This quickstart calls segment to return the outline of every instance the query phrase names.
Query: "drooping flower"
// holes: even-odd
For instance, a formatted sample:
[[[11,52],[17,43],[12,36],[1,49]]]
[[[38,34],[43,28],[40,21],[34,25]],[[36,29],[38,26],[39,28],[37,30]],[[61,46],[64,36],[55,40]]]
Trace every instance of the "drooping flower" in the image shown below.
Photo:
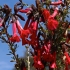
[[[31,19],[29,16],[24,26],[24,30],[28,28],[29,23]]]
[[[20,41],[20,37],[18,36],[16,30],[17,32],[16,27],[16,23],[15,22],[13,23],[12,24],[13,35],[10,39],[11,42],[19,42]]]
[[[70,63],[70,58],[67,52],[65,52],[64,55],[66,56],[66,60],[68,63],[69,65]]]
[[[0,19],[0,28],[3,24],[3,20],[4,21],[1,17]]]
[[[49,16],[47,24],[47,28],[50,30],[54,30],[57,29],[58,25],[58,21],[53,18],[58,14],[58,8],[56,6],[56,8],[53,13],[53,14]]]
[[[50,64],[50,68],[54,69],[55,67],[56,69],[56,64],[53,60]]]
[[[19,21],[17,19],[16,26],[17,24],[18,33],[19,33],[22,40],[22,45],[27,44],[28,43],[26,39],[27,37],[28,39],[28,36],[30,33],[29,29],[24,30],[21,25]]]
[[[21,32],[23,29],[19,21],[17,19],[16,22],[16,26],[18,30],[18,33],[21,34]]]
[[[27,8],[25,9],[20,9],[19,12],[23,13],[27,13],[32,10],[31,8]]]
[[[49,18],[50,14],[50,13],[47,9],[43,9],[42,14],[44,18],[45,21]]]
[[[53,19],[58,13],[58,8],[56,7],[52,15],[51,16]]]
[[[27,39],[30,33],[29,29],[25,30],[23,29],[21,32],[22,44],[22,45],[29,44],[29,41]]]
[[[56,52],[54,52],[53,54],[52,52],[52,57],[49,57],[53,59],[52,60],[50,63],[50,68],[54,68],[53,69],[57,67],[56,64]]]
[[[66,56],[65,63],[65,70],[69,70],[68,67],[70,64],[70,58],[67,52],[64,52],[64,56]]]
[[[2,25],[2,23],[0,23],[0,28]]]
[[[30,10],[27,9],[23,10],[25,9],[22,9],[18,11],[22,13],[26,13]]]
[[[48,30],[53,30],[57,29],[58,25],[58,21],[54,19],[50,18],[48,20],[47,26]]]
[[[38,41],[37,40],[37,35],[38,23],[37,21],[33,21],[32,19],[32,23],[31,21],[29,28],[31,33],[30,40],[31,38],[30,44],[33,45],[37,46]]]
[[[60,0],[56,2],[51,2],[51,5],[57,5],[62,4],[62,1]]]
[[[32,58],[34,59],[34,64],[32,65],[36,68],[40,68],[40,69],[44,68],[44,66],[41,61],[40,61],[36,55]]]
[[[43,46],[46,52],[49,53],[51,49],[51,42],[49,41]]]
[[[48,43],[42,47],[42,59],[46,62],[50,62],[51,64],[50,63],[50,68],[56,68],[56,52],[52,53],[50,52],[51,50],[51,43],[50,42],[46,42]],[[51,60],[51,58],[52,58],[52,59]]]

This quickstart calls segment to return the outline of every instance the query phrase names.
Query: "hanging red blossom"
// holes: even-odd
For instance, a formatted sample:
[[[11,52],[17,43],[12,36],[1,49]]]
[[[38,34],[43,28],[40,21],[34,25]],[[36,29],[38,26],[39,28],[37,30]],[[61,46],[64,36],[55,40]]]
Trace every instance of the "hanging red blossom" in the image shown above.
[[[70,58],[67,52],[66,53],[65,51],[64,56],[66,56],[65,63],[65,70],[69,70],[68,65],[69,67],[70,62]]]
[[[30,8],[26,8],[28,9],[21,9],[18,11],[22,13],[26,13],[31,10],[30,9]]]
[[[28,44],[28,40],[25,39],[27,39],[29,34],[30,34],[30,30],[28,29],[24,30],[20,24],[18,20],[17,19],[16,26],[17,24],[18,33],[19,33],[22,40],[22,45]]]
[[[58,13],[58,8],[56,7],[52,15],[51,16],[53,19]]]
[[[0,28],[2,25],[2,23],[0,23]]]
[[[17,19],[16,22],[16,26],[18,30],[18,33],[21,34],[21,32],[23,29],[19,21]]]
[[[69,65],[70,63],[70,58],[67,52],[64,53],[64,54],[66,57],[66,63],[67,61]]]
[[[29,29],[25,30],[22,30],[21,32],[22,44],[22,45],[29,44],[29,41],[27,40],[28,36],[30,33]]]
[[[56,69],[56,63],[54,61],[50,63],[50,68],[54,69],[55,67]]]
[[[16,23],[12,23],[13,35],[10,39],[11,42],[19,42],[20,41],[20,37],[17,35],[16,30]]]
[[[29,17],[26,22],[24,26],[24,30],[28,28],[29,23],[31,19],[30,17]]]
[[[37,40],[37,35],[38,23],[36,20],[35,22],[33,18],[29,26],[29,29],[31,33],[30,40],[31,38],[30,43],[30,44],[34,46],[35,45],[36,47],[38,43]]]
[[[56,9],[55,9],[53,14],[51,15],[50,16],[47,23],[47,27],[49,30],[53,30],[57,29],[58,25],[58,21],[53,18],[58,14],[58,8],[56,6]]]
[[[50,63],[50,68],[54,68],[52,69],[57,68],[56,63],[56,52],[54,52],[53,54],[52,52],[52,57],[49,57],[53,59],[52,60]]]
[[[50,13],[47,9],[43,9],[42,14],[44,18],[45,21],[49,18],[50,14]]]
[[[41,61],[40,61],[36,55],[32,58],[34,59],[34,64],[32,65],[36,68],[42,68],[40,69],[44,68],[44,66]]]
[[[51,5],[57,5],[62,4],[62,1],[58,0],[60,1],[55,2],[51,2]]]
[[[54,19],[50,18],[48,20],[47,26],[48,30],[53,30],[57,29],[58,25],[58,21]]]
[[[3,24],[3,20],[4,21],[1,17],[0,19],[0,28]]]

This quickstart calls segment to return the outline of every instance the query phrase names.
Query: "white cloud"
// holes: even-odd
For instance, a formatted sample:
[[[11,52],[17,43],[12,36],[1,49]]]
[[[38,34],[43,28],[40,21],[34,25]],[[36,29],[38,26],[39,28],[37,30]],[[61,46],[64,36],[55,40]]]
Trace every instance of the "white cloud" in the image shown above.
[[[12,68],[12,67],[9,63],[2,61],[0,61],[0,70],[11,70]]]

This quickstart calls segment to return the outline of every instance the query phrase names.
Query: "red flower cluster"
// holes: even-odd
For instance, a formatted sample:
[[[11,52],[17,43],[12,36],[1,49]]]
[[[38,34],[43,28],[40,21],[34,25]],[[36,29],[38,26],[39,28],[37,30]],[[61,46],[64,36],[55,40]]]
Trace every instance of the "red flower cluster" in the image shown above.
[[[39,20],[41,19],[40,23],[41,22],[46,22],[47,29],[52,31],[57,29],[58,25],[58,21],[55,19],[56,15],[60,12],[58,12],[58,8],[56,7],[53,13],[52,12],[52,16],[49,10],[45,9],[39,10],[41,11],[35,10],[38,9],[32,6],[31,8],[24,9],[20,9],[19,12],[23,13],[27,13],[28,17],[28,18],[25,24],[24,28],[23,29],[18,19],[15,19],[14,23],[12,23],[13,27],[13,35],[10,39],[11,42],[19,42],[21,38],[22,42],[22,45],[28,44],[31,45],[34,50],[34,53],[31,54],[34,54],[33,57],[34,62],[33,65],[37,70],[44,70],[44,68],[46,64],[44,64],[48,62],[49,63],[49,67],[52,69],[53,69],[57,68],[56,63],[56,51],[52,53],[51,52],[52,45],[52,41],[50,40],[45,43],[44,41],[42,48],[41,45],[40,46],[39,41],[38,32],[39,34],[38,29]],[[51,5],[57,5],[62,4],[62,1],[60,0],[57,2],[51,2]],[[20,36],[20,37],[17,35],[16,30],[16,28],[18,32]],[[22,70],[27,70],[25,68]],[[68,58],[67,55],[65,56]],[[41,13],[41,17],[40,15]],[[70,59],[66,59],[68,60]]]
[[[54,30],[57,29],[58,25],[58,21],[53,18],[58,14],[58,9],[57,7],[54,11],[54,12],[51,16],[50,13],[48,10],[44,9],[42,12],[43,16],[45,21],[47,21],[47,25],[46,23],[48,29],[50,30]]]
[[[65,70],[69,70],[68,67],[70,64],[70,58],[67,52],[64,52],[64,56],[66,57],[65,62]]]
[[[20,37],[17,35],[16,30],[16,23],[14,23],[16,22],[12,23],[13,35],[10,39],[10,41],[15,42],[19,42],[20,41]]]

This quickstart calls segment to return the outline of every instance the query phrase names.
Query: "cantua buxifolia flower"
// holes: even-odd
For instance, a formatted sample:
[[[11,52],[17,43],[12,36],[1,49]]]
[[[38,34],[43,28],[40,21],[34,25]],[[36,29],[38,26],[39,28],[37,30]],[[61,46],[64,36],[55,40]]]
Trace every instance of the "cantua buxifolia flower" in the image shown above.
[[[70,65],[70,57],[67,52],[64,52],[64,56],[66,57],[65,60],[65,70],[69,70],[68,66]]]
[[[24,30],[21,25],[19,21],[17,19],[16,23],[18,31],[18,33],[19,33],[22,40],[22,45],[26,44],[27,43],[29,42],[26,42],[26,38],[28,38],[28,36],[30,33],[29,29]]]
[[[22,13],[26,13],[30,10],[27,9],[23,10],[25,9],[22,9],[18,11]]]
[[[0,18],[0,27],[3,25],[4,19]]]
[[[43,60],[46,62],[50,62],[50,68],[54,68],[52,69],[56,68],[56,52],[52,53],[50,52],[51,48],[51,42],[49,41],[46,43],[45,44],[42,48],[41,51],[42,55],[41,55]],[[52,59],[51,60],[51,58],[52,58]]]
[[[38,23],[37,21],[32,21],[30,24],[29,29],[31,33],[30,40],[31,38],[30,44],[33,45],[37,45],[37,35]]]
[[[25,30],[23,29],[21,32],[22,44],[23,45],[25,45],[24,41],[25,42],[27,42],[26,44],[27,44],[29,43],[26,41],[29,41],[25,39],[29,37],[28,36],[30,33],[29,29]]]
[[[50,63],[50,68],[54,68],[53,69],[57,67],[56,64],[56,52],[54,52],[53,54],[52,52],[52,57],[49,57],[53,59],[52,60]]]
[[[44,68],[44,66],[41,61],[41,59],[40,61],[36,55],[32,58],[34,59],[34,64],[32,65],[36,68],[42,68],[40,69]]]
[[[31,19],[29,16],[24,26],[24,30],[29,28],[28,27],[28,26]]]
[[[51,5],[58,5],[63,3],[61,2],[63,1],[59,0],[56,2],[51,2]]]
[[[16,26],[19,34],[21,34],[21,32],[23,29],[19,21],[20,20],[16,20]]]
[[[31,8],[28,8],[24,9],[20,9],[19,12],[24,13],[28,13],[26,14],[31,13],[32,9]]]
[[[52,2],[52,0],[50,4],[53,5],[57,5],[62,4],[62,0],[58,0],[57,2]],[[45,2],[45,0],[41,0],[41,2]]]
[[[58,25],[58,21],[54,19],[50,18],[48,20],[47,26],[48,30],[53,30],[57,29]]]
[[[17,34],[16,23],[15,22],[13,23],[12,24],[13,35],[10,39],[11,42],[19,42],[20,40],[20,38]]]
[[[53,18],[58,14],[58,8],[55,8],[55,9],[52,15],[49,16],[47,24],[47,28],[50,30],[54,30],[57,29],[58,25],[58,21]]]
[[[42,10],[42,14],[43,16],[45,21],[47,21],[48,17],[49,19],[50,14],[49,10],[45,9]]]
[[[58,10],[60,10],[56,7],[52,15],[50,16],[54,18],[54,16],[55,18],[58,13]]]
[[[70,63],[70,58],[67,52],[65,52],[64,55],[66,56],[66,60],[69,65]]]

